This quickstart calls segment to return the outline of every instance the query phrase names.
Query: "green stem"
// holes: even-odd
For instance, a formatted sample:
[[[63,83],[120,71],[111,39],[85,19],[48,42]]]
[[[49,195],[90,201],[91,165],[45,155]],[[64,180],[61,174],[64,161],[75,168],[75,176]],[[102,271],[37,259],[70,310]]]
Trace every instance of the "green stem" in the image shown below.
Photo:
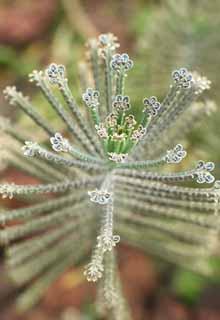
[[[118,116],[117,122],[119,125],[123,125],[124,124],[125,112],[120,112]]]
[[[128,140],[125,145],[123,149],[122,148],[122,153],[126,153],[132,149],[137,143],[137,142],[129,140]]]
[[[118,164],[118,167],[121,168],[141,169],[142,169],[153,166],[158,166],[167,162],[163,159],[165,158],[161,158],[159,159],[153,160],[139,161],[127,163],[122,163]]]
[[[89,161],[97,163],[101,163],[104,162],[100,159],[96,157],[86,154],[81,153],[81,152],[73,147],[70,148],[70,153],[74,156],[84,161]]]
[[[93,121],[95,125],[99,125],[100,121],[99,113],[98,112],[96,108],[90,108],[90,113],[92,117]]]
[[[106,95],[106,105],[107,113],[109,113],[111,109],[112,101],[112,71],[110,65],[112,55],[111,54],[111,50],[109,49],[107,49],[105,63],[105,77]]]
[[[123,95],[124,91],[125,77],[125,72],[123,69],[118,76],[117,74],[116,83],[116,95]]]
[[[141,124],[143,127],[147,127],[150,121],[150,116],[145,112],[144,111],[142,119]]]
[[[126,149],[127,144],[127,140],[125,139],[122,141],[121,142],[119,152],[120,153],[124,153],[124,149]]]
[[[112,152],[114,149],[114,139],[113,141],[111,137],[109,137],[107,145],[107,152]]]

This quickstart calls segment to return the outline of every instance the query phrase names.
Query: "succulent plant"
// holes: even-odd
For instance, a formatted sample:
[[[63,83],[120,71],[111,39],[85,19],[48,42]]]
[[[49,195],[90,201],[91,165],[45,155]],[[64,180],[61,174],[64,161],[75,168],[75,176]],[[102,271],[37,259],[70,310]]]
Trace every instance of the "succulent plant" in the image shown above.
[[[139,117],[135,117],[132,108],[132,100],[125,93],[125,83],[126,77],[133,67],[133,62],[126,53],[119,54],[115,52],[118,47],[117,39],[111,34],[105,34],[89,41],[88,46],[87,64],[81,67],[81,78],[86,86],[82,99],[84,109],[78,106],[74,99],[66,77],[64,66],[53,63],[43,72],[33,71],[29,80],[37,85],[51,106],[66,126],[66,131],[61,133],[43,118],[27,98],[14,87],[6,87],[4,94],[11,104],[17,106],[30,117],[47,136],[45,143],[39,144],[5,119],[1,119],[3,157],[10,164],[18,167],[23,171],[38,179],[38,183],[32,185],[0,184],[1,196],[10,198],[22,196],[29,200],[30,205],[0,213],[0,224],[5,227],[0,232],[0,241],[7,246],[6,258],[9,274],[19,286],[34,280],[18,299],[19,306],[25,309],[36,303],[47,287],[69,267],[88,259],[89,253],[92,252],[90,262],[86,265],[84,274],[89,281],[98,282],[97,305],[99,312],[111,314],[114,319],[130,319],[126,301],[123,296],[117,266],[116,249],[120,241],[139,247],[151,254],[186,268],[205,274],[211,274],[208,257],[218,250],[218,235],[219,181],[210,187],[197,187],[186,185],[186,181],[195,181],[199,184],[215,182],[212,173],[215,165],[211,162],[198,161],[194,168],[186,171],[169,172],[169,168],[181,162],[186,156],[186,152],[179,142],[187,130],[214,106],[210,101],[196,101],[205,89],[209,89],[210,82],[205,78],[182,67],[172,73],[172,83],[164,100],[160,103],[155,96],[144,97],[142,111]],[[41,194],[47,194],[51,197],[42,197]],[[29,135],[34,136],[36,128]],[[60,194],[59,198],[52,195]]]

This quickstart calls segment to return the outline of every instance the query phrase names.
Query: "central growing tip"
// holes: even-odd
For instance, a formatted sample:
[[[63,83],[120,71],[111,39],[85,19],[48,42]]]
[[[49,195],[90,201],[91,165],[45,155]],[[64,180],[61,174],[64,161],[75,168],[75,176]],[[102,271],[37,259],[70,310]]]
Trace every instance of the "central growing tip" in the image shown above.
[[[106,72],[106,84],[108,88],[112,82],[112,77],[114,80],[115,86],[114,90],[116,95],[112,95],[112,88],[108,90],[111,94],[106,96],[106,101],[102,101],[98,90],[94,90],[89,87],[83,95],[83,101],[90,110],[91,115],[94,121],[95,128],[98,135],[101,140],[105,154],[109,160],[117,163],[126,162],[129,153],[146,134],[148,124],[151,117],[157,115],[158,112],[161,106],[156,97],[152,97],[149,99],[145,98],[143,102],[144,102],[145,107],[142,114],[141,120],[138,122],[130,110],[131,108],[129,96],[124,95],[124,84],[127,73],[133,66],[133,62],[127,54],[112,54],[113,47],[111,42],[108,46],[105,42],[102,49],[101,53],[107,65]],[[107,105],[107,115],[101,122],[99,112],[99,105],[104,103]]]

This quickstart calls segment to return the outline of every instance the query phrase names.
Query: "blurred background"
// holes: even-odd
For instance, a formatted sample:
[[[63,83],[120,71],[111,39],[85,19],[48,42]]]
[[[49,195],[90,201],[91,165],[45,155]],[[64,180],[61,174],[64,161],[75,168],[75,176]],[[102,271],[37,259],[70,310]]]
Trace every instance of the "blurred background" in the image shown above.
[[[155,95],[161,100],[169,86],[171,73],[175,68],[184,67],[197,71],[212,81],[212,87],[207,96],[216,102],[216,111],[207,115],[205,120],[191,132],[184,144],[190,155],[189,161],[196,159],[213,160],[216,164],[216,178],[220,179],[220,151],[218,147],[218,140],[220,136],[220,112],[219,108],[220,90],[220,38],[219,34],[220,22],[220,0],[214,0],[113,0],[109,1],[91,0],[0,0],[0,92],[8,85],[15,85],[27,95],[31,96],[43,114],[53,121],[57,121],[50,109],[44,108],[44,103],[37,91],[27,80],[27,75],[34,69],[40,69],[52,62],[60,63],[66,66],[75,97],[80,97],[79,72],[80,63],[85,57],[85,42],[90,37],[95,37],[101,33],[113,32],[118,38],[121,45],[119,52],[128,52],[134,61],[135,65],[127,80],[127,92],[131,98],[134,107],[138,109],[144,96]],[[171,320],[215,320],[220,319],[220,277],[204,278],[200,276],[153,259],[131,247],[121,247],[120,252],[120,259],[119,263],[126,294],[133,311],[134,319]],[[0,299],[0,320],[75,320],[98,319],[92,303],[95,292],[94,286],[85,282],[81,269],[69,270],[48,290],[40,304],[25,314],[20,314],[15,310],[13,302],[18,293],[4,276],[4,268],[1,262]],[[8,106],[1,93],[0,98],[0,114],[8,117],[28,129],[32,126],[25,116]],[[1,174],[17,183],[25,179],[19,173],[8,169]],[[212,263],[220,270],[220,262],[216,259]],[[0,207],[9,205],[9,203],[1,200]],[[13,202],[14,208],[20,204]],[[1,258],[5,254],[1,251]]]

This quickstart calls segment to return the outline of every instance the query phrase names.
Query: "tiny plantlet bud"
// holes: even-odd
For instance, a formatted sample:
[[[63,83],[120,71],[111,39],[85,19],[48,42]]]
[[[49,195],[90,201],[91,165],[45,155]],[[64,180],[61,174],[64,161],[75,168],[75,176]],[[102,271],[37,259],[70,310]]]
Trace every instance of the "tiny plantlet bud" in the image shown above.
[[[130,98],[128,96],[116,95],[112,105],[114,110],[118,112],[125,112],[130,109]]]
[[[130,59],[128,54],[124,53],[125,54],[116,54],[112,57],[111,64],[111,68],[115,71],[119,73],[123,71],[123,70],[126,71],[130,70],[133,66],[133,61]]]
[[[104,124],[100,123],[99,125],[95,125],[95,128],[99,137],[102,139],[106,139],[108,137],[108,133],[106,127],[105,129]]]
[[[85,93],[84,93],[82,97],[84,102],[85,102],[86,105],[90,108],[97,108],[99,104],[99,92],[96,90],[94,90],[90,88],[88,88]]]
[[[92,191],[89,191],[88,193],[90,197],[90,200],[93,202],[103,205],[107,204],[110,200],[111,202],[111,195],[108,191],[104,190],[100,190],[96,189]]]
[[[102,277],[104,269],[103,262],[103,252],[97,247],[94,252],[92,259],[92,260],[86,267],[84,273],[86,277],[89,282],[95,282],[99,280]]]
[[[25,144],[22,148],[23,152],[25,156],[31,157],[35,156],[36,152],[36,147],[38,146],[37,143],[36,143],[29,141],[25,141]]]
[[[111,251],[120,241],[120,236],[118,235],[106,234],[104,234],[97,237],[98,244],[98,247],[102,247],[104,252],[109,251]]]
[[[14,192],[16,188],[16,185],[14,183],[10,184],[0,185],[0,193],[2,194],[2,198],[4,199],[7,198],[12,199],[14,195]]]
[[[213,162],[205,162],[201,160],[199,161],[198,162],[196,168],[196,181],[199,183],[213,183],[215,180],[214,176],[209,172],[212,172],[214,170],[215,166]]]
[[[46,76],[47,76],[50,83],[55,84],[59,83],[59,81],[64,79],[65,75],[65,67],[62,65],[58,65],[54,63],[53,63],[49,65],[49,66],[45,71]]]
[[[174,82],[186,89],[189,89],[192,85],[194,82],[192,74],[188,72],[189,71],[185,68],[181,68],[178,70],[173,71],[172,75]]]
[[[136,124],[137,123],[133,115],[131,114],[132,115],[128,115],[125,119],[125,123],[128,127],[129,128],[134,128],[134,127]]]
[[[119,44],[117,42],[118,39],[111,33],[107,33],[109,34],[102,34],[98,37],[99,41],[99,43],[103,49],[108,48],[113,52],[119,47]]]
[[[58,152],[62,151],[67,152],[69,151],[70,147],[68,140],[63,138],[61,134],[60,133],[56,133],[53,138],[52,136],[50,139],[51,144],[53,149]]]
[[[165,159],[167,163],[177,163],[181,162],[183,158],[185,158],[187,154],[186,151],[183,150],[183,146],[181,144],[177,144],[179,145],[176,145],[174,149],[170,150],[167,151],[167,155],[166,155]]]
[[[122,154],[112,153],[108,153],[109,157],[109,161],[110,160],[117,163],[123,163],[127,161],[128,155],[129,154]]]
[[[144,137],[147,131],[146,128],[145,129],[142,125],[138,125],[140,126],[135,130],[133,132],[131,138],[131,140],[139,142],[137,141],[141,140]]]
[[[148,98],[150,99],[146,98],[143,101],[143,102],[146,107],[143,111],[150,115],[152,116],[156,116],[157,115],[159,110],[160,110],[161,105],[158,101],[156,97],[152,96],[152,97]]]
[[[106,121],[106,123],[109,128],[113,128],[117,126],[117,117],[114,113],[110,113],[106,118],[105,123]]]

